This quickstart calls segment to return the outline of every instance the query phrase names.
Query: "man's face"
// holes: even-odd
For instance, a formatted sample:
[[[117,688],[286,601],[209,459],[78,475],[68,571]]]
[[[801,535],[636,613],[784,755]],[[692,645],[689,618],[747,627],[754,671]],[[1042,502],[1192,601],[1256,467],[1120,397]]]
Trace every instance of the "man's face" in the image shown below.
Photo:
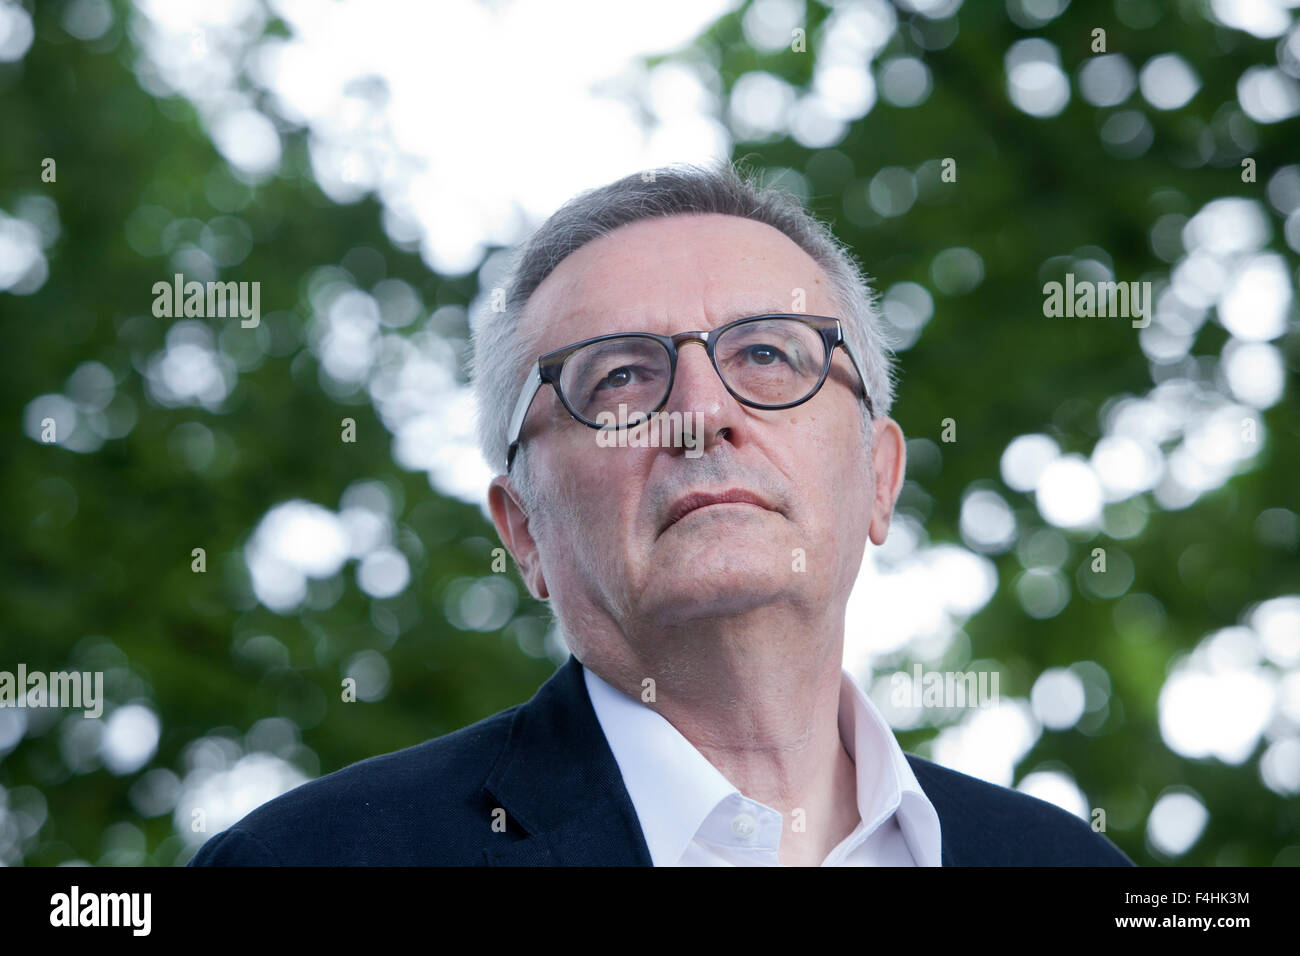
[[[702,451],[677,447],[601,447],[598,431],[573,420],[549,386],[538,393],[521,432],[543,508],[525,517],[499,477],[490,495],[494,519],[535,596],[550,596],[575,640],[616,627],[629,637],[705,619],[782,609],[818,617],[836,605],[840,615],[861,563],[866,536],[882,544],[902,478],[901,437],[889,418],[874,422],[874,455],[863,445],[861,397],[851,362],[839,348],[823,388],[803,405],[778,411],[746,407],[729,394],[701,346],[682,345],[673,388],[663,412],[695,421]],[[591,337],[614,332],[647,331],[664,335],[715,328],[733,319],[775,311],[840,316],[827,277],[814,260],[778,230],[752,220],[724,215],[692,215],[636,222],[590,243],[564,260],[535,291],[524,314],[524,334],[533,334],[537,355]],[[730,503],[698,508],[669,523],[687,494],[738,490],[754,494],[766,504]]]

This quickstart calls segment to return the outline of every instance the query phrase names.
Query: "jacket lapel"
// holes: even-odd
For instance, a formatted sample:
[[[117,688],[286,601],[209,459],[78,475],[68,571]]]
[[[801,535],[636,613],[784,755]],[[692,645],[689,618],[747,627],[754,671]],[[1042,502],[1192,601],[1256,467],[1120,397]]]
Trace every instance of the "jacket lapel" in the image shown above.
[[[906,753],[904,755],[924,793],[934,807],[940,821],[941,867],[949,867],[962,865],[953,855],[951,848],[956,834],[954,830],[955,815],[949,811],[947,796],[936,783],[931,771],[931,766],[927,761],[912,754]]]
[[[483,785],[514,826],[524,829],[526,838],[485,850],[487,861],[492,865],[647,866],[653,865],[636,813],[589,699],[580,662],[573,656],[524,704],[516,709],[506,747]]]

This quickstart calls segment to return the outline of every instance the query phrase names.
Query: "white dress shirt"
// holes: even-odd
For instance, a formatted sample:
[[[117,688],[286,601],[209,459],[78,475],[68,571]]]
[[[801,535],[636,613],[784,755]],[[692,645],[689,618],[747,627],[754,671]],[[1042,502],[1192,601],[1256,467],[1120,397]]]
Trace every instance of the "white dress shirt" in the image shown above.
[[[778,866],[779,848],[786,824],[783,814],[740,793],[655,707],[623,694],[584,666],[584,676],[593,708],[615,758],[640,823],[654,866]],[[822,866],[939,866],[941,833],[937,812],[919,785],[889,725],[849,673],[842,671],[838,716],[840,738],[855,765],[859,824],[822,862]]]

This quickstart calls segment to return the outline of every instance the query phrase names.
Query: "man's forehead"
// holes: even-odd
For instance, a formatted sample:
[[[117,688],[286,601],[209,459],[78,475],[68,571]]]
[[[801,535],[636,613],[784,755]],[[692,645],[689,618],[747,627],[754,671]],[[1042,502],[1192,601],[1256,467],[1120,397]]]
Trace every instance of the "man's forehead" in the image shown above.
[[[829,284],[818,263],[784,234],[768,225],[737,217],[712,215],[640,221],[595,240],[564,259],[535,291],[525,311],[526,326],[545,344],[563,345],[570,340],[618,331],[658,331],[665,334],[688,329],[712,328],[738,318],[769,313],[811,312],[825,314]],[[711,238],[725,233],[731,241],[724,244],[710,243]],[[552,333],[566,342],[549,343]]]

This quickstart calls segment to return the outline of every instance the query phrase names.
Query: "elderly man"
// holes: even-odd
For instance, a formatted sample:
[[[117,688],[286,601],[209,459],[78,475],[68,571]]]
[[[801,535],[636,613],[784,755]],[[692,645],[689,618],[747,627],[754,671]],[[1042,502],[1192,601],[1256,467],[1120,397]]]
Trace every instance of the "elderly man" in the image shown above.
[[[549,600],[572,656],[531,700],[450,735],[345,768],[268,803],[201,848],[194,864],[889,865],[1123,865],[1131,862],[1105,838],[1062,809],[904,754],[886,722],[842,665],[845,610],[867,543],[884,544],[905,471],[904,436],[891,418],[892,382],[868,287],[851,257],[797,201],[723,165],[715,169],[675,167],[629,177],[574,198],[518,251],[501,312],[485,313],[475,330],[475,373],[483,450],[498,473],[488,492],[493,520],[533,596]]]

